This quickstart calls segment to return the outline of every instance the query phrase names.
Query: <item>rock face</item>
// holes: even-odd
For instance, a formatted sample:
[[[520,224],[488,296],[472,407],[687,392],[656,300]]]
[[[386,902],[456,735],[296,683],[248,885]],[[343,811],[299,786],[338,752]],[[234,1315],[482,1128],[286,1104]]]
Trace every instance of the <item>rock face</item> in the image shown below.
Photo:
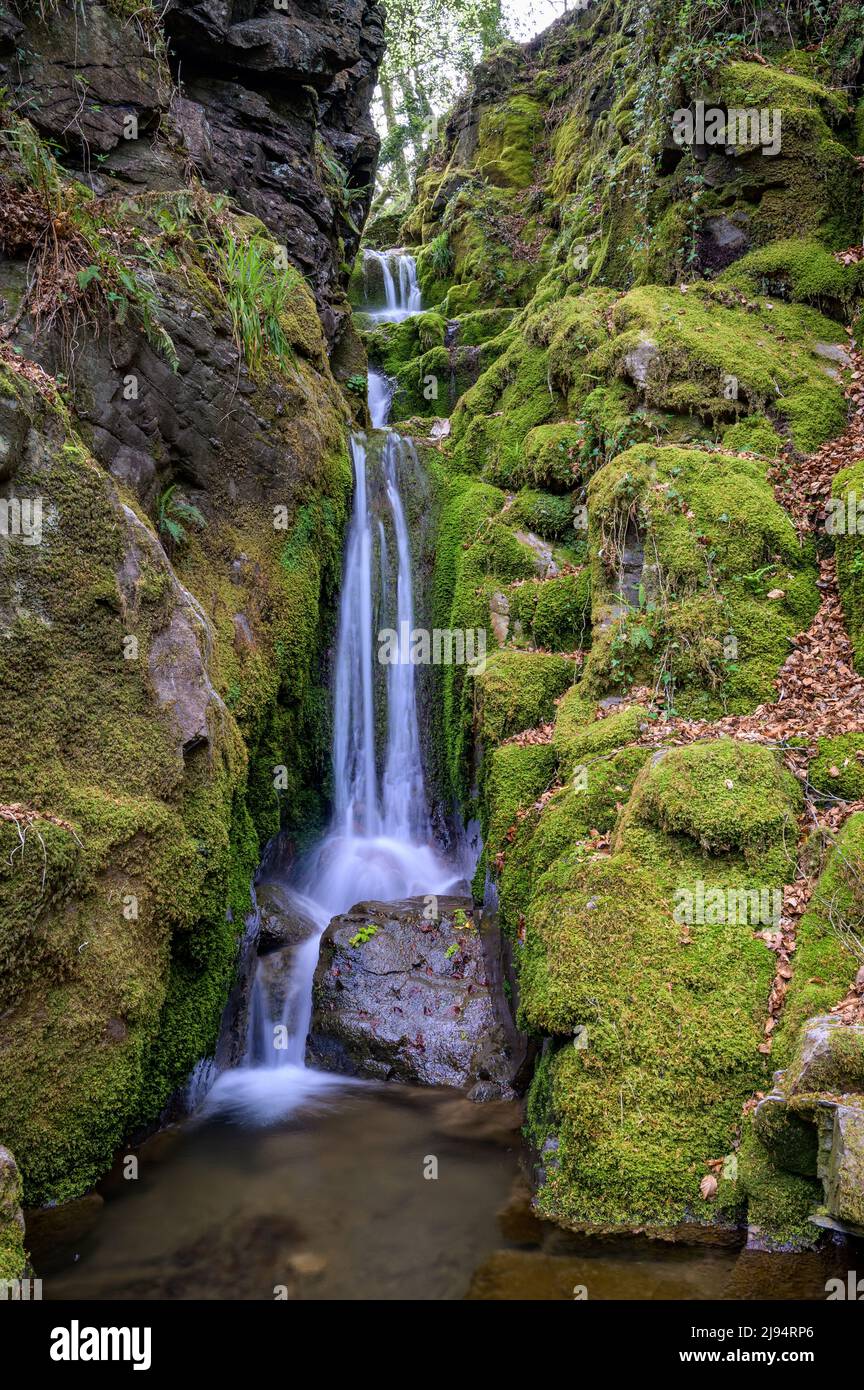
[[[323,936],[313,989],[313,1011],[307,1053],[308,1064],[353,1075],[425,1085],[443,1085],[468,1088],[471,1100],[486,1100],[512,1097],[510,1055],[494,1016],[479,933],[473,927],[471,899],[438,898],[439,919],[426,921],[423,898],[388,904],[364,903],[332,921]]]
[[[313,286],[329,342],[335,342],[347,324],[344,265],[352,261],[371,199],[379,142],[368,113],[383,47],[383,13],[376,0],[273,4],[266,0],[172,0],[163,10],[164,33],[145,5],[125,15],[109,1],[80,7],[62,0],[41,14],[33,6],[0,18],[0,83],[17,89],[28,116],[40,131],[60,145],[98,191],[125,187],[176,187],[178,171],[191,166],[214,192],[228,192],[245,208],[263,220]]]
[[[17,807],[16,819],[0,818],[0,1136],[17,1155],[28,1206],[78,1197],[104,1172],[124,1134],[157,1119],[200,1058],[212,1057],[225,1001],[249,957],[250,884],[265,843],[324,816],[328,624],[338,583],[351,470],[345,440],[351,412],[330,368],[347,321],[343,287],[370,193],[377,146],[367,110],[382,45],[382,12],[373,0],[276,6],[256,0],[141,5],[58,1],[2,7],[0,26],[0,480],[4,498],[38,499],[43,513],[39,541],[0,537],[0,805]],[[285,763],[289,786],[276,797],[272,769]],[[242,267],[263,275],[251,292]]]
[[[864,1230],[864,1025],[846,1025],[828,1015],[811,1018],[804,1026],[790,1066],[776,1074],[774,1091],[760,1102],[754,1117],[754,1129],[778,1170],[820,1178],[823,1188],[827,1217],[856,1232]]]

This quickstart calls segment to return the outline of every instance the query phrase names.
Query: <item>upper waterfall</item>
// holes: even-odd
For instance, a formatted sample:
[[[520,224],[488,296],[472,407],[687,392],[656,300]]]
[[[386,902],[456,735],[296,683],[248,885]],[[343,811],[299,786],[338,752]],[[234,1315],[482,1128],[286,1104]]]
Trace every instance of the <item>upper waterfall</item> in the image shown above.
[[[363,253],[364,279],[367,289],[367,299],[371,299],[369,292],[370,273],[373,266],[380,272],[385,298],[385,307],[370,307],[363,310],[371,317],[380,321],[398,322],[422,310],[422,299],[417,277],[415,257],[399,249],[380,251],[366,249]]]

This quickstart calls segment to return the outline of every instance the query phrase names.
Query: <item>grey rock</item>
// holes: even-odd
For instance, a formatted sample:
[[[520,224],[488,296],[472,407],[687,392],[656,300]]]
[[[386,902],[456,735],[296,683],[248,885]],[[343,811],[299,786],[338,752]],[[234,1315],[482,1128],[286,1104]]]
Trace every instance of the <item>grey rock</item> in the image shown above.
[[[623,363],[624,369],[631,380],[637,387],[643,388],[647,385],[654,363],[659,359],[659,350],[656,343],[652,339],[644,338],[624,356]]]
[[[305,940],[317,930],[316,924],[298,903],[296,894],[283,882],[274,879],[256,883],[256,896],[260,917],[258,944],[259,953],[263,954],[278,949],[296,945]]]
[[[864,1092],[864,1025],[845,1025],[833,1016],[825,1015],[811,1018],[804,1027],[794,1056],[782,1079],[782,1091],[787,1098],[820,1092],[839,1094]]]
[[[512,1099],[512,1061],[503,1033],[495,1018],[480,933],[473,928],[471,899],[438,898],[439,918],[431,922],[424,919],[424,898],[395,903],[365,903],[334,919],[323,934],[313,989],[313,1011],[307,1053],[308,1064],[353,1075],[425,1085],[444,1085],[467,1088],[470,1099]],[[376,926],[376,933],[364,943],[352,947],[351,940],[367,924]],[[455,913],[462,910],[469,925],[463,929],[456,923]]]

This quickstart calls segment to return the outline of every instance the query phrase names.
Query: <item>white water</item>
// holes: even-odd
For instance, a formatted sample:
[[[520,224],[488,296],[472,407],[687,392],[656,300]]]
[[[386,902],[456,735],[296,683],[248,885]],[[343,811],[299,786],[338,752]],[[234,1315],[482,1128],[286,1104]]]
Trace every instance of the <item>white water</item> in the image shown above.
[[[310,935],[293,949],[287,991],[276,1018],[259,967],[251,993],[246,1065],[221,1075],[207,1096],[203,1114],[224,1113],[241,1122],[265,1124],[277,1121],[296,1108],[352,1082],[346,1078],[305,1068],[304,1057],[312,1007],[311,991],[321,935],[331,918],[366,900],[388,901],[458,890],[462,872],[442,860],[432,840],[423,770],[416,695],[416,667],[408,662],[387,666],[384,754],[375,738],[380,720],[375,704],[383,683],[376,679],[377,647],[373,615],[378,611],[413,626],[414,604],[410,539],[400,489],[400,472],[417,461],[411,442],[388,430],[380,449],[372,452],[381,474],[370,489],[368,440],[360,433],[350,439],[355,495],[346,548],[337,640],[333,738],[334,808],[330,830],[298,869],[292,891],[294,904],[310,923]],[[376,315],[397,322],[421,308],[413,258],[400,252],[366,252],[381,262],[387,306]],[[370,370],[367,400],[374,429],[386,428],[392,392],[386,377]],[[392,596],[385,519],[391,528],[396,550],[395,592]],[[376,568],[374,538],[379,542]]]
[[[364,251],[364,279],[368,279],[365,268],[372,263],[380,268],[386,302],[385,307],[364,308],[364,312],[375,321],[398,322],[422,310],[421,292],[417,280],[415,257],[401,250],[388,250],[381,252],[368,249]]]

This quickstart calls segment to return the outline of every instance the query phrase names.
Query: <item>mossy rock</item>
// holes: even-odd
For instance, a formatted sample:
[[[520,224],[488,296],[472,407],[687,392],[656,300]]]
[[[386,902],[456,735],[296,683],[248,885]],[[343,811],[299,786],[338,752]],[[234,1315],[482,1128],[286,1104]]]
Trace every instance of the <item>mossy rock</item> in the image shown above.
[[[776,458],[782,450],[782,440],[765,416],[755,415],[742,420],[724,430],[721,443],[725,449],[747,453],[754,453],[770,459]]]
[[[816,790],[837,798],[853,801],[864,799],[864,732],[822,738],[818,740],[816,754],[809,764],[808,773],[809,780]]]
[[[563,766],[568,767],[609,753],[637,740],[641,726],[648,717],[648,712],[644,707],[635,705],[620,711],[613,710],[600,719],[595,718],[596,702],[583,694],[577,685],[560,702],[553,736],[553,740]]]
[[[588,503],[594,621],[605,626],[602,642],[596,636],[584,675],[585,690],[597,695],[655,681],[661,668],[678,713],[709,718],[728,712],[746,712],[775,697],[774,680],[788,654],[788,641],[809,624],[818,607],[817,575],[812,547],[802,547],[790,519],[776,501],[760,461],[690,450],[640,445],[621,454],[595,474],[589,486]],[[618,592],[622,548],[627,546],[641,567],[638,590],[628,600]]]
[[[505,104],[484,109],[481,114],[475,159],[478,172],[491,183],[504,188],[524,188],[532,182],[537,141],[542,131],[543,110],[538,102],[522,94],[511,97]]]
[[[738,1154],[738,1183],[741,1194],[746,1200],[748,1224],[762,1246],[769,1249],[800,1250],[815,1247],[819,1237],[819,1230],[809,1219],[822,1202],[822,1185],[814,1179],[781,1169],[772,1160],[771,1154],[756,1133],[752,1119],[748,1116]]]
[[[22,1180],[13,1156],[4,1146],[0,1145],[0,1288],[7,1281],[19,1280],[24,1277],[27,1265],[27,1258],[24,1246],[24,1222],[22,1210],[23,1194]]]
[[[566,1225],[671,1226],[685,1219],[717,1220],[718,1206],[708,1208],[698,1193],[708,1154],[719,1156],[731,1149],[743,1100],[764,1081],[765,1068],[757,1049],[771,969],[770,955],[747,928],[708,925],[695,928],[690,944],[683,943],[664,890],[647,866],[625,855],[588,855],[573,864],[553,865],[541,879],[528,915],[526,942],[520,968],[520,1014],[524,1026],[564,1038],[551,1061],[545,1121],[537,1126],[557,1139],[556,1164],[549,1166],[537,1199],[541,1213]]]
[[[536,646],[547,650],[569,652],[589,646],[591,639],[590,615],[591,607],[590,570],[586,567],[577,574],[559,576],[545,580],[524,581],[508,590],[511,630],[515,642],[517,629]]]
[[[839,325],[806,305],[777,303],[752,314],[727,299],[719,287],[693,285],[686,295],[656,286],[643,286],[631,291],[614,307],[615,337],[592,354],[593,369],[607,373],[616,372],[637,384],[647,404],[680,413],[690,412],[710,422],[729,421],[770,408],[789,430],[796,448],[805,453],[844,431],[847,411],[841,385],[825,372],[825,363],[814,350],[817,343],[838,344],[845,338]]]
[[[573,494],[557,494],[530,488],[522,488],[515,499],[511,511],[514,520],[543,537],[555,540],[566,539],[571,545],[574,538],[575,504]]]
[[[843,924],[851,925],[854,931],[863,911],[859,884],[864,865],[864,813],[851,815],[836,837],[836,845],[828,844],[824,847],[824,864],[807,908],[798,923],[792,978],[789,982],[778,1027],[773,1040],[773,1052],[779,1066],[786,1065],[798,1043],[801,1029],[811,1016],[822,1014],[843,997],[854,979],[859,963],[845,936]]]
[[[670,834],[688,836],[705,851],[716,854],[736,850],[747,857],[782,843],[787,836],[792,847],[795,841],[795,816],[802,799],[799,785],[772,749],[723,738],[656,753],[634,792],[629,811],[631,822],[654,827]]]
[[[800,303],[807,303],[844,321],[861,289],[860,265],[842,265],[829,250],[818,241],[789,239],[770,243],[746,255],[720,277],[720,283],[730,283],[754,295],[764,297],[779,297]]]
[[[476,730],[484,746],[489,746],[511,736],[549,721],[554,714],[556,700],[574,680],[575,664],[572,659],[552,654],[504,649],[494,653],[487,662],[485,671],[474,676]]]

